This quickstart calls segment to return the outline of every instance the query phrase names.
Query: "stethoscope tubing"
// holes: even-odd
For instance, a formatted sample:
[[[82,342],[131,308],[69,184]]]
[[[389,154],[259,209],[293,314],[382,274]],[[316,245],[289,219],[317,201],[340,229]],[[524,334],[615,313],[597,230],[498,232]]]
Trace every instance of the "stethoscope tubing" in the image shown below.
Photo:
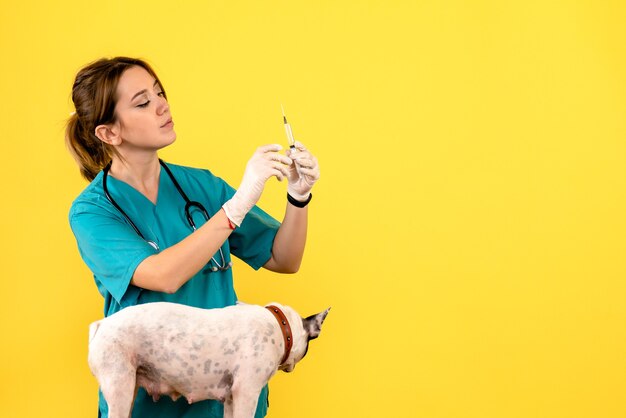
[[[195,223],[191,215],[191,208],[194,207],[201,211],[207,222],[210,217],[204,206],[200,203],[196,201],[191,201],[184,192],[168,167],[163,160],[159,159],[159,163],[165,170],[174,185],[181,196],[185,201],[185,215],[189,224],[193,231],[197,230]],[[109,193],[107,185],[107,181],[108,173],[111,167],[111,162],[103,170],[103,176],[102,183],[104,192],[107,199],[124,217],[139,236],[158,251],[161,251],[157,243],[146,239],[135,224]],[[226,262],[221,246],[219,250],[222,262],[221,266],[212,255],[211,259],[216,265],[211,267],[211,271],[225,271],[232,266],[232,261]]]

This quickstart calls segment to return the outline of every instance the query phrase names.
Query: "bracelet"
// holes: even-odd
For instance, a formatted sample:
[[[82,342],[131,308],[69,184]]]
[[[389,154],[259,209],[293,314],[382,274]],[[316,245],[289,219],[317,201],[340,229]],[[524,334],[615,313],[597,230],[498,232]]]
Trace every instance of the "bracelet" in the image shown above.
[[[299,201],[294,198],[288,193],[287,194],[287,198],[289,203],[294,206],[299,208],[303,208],[307,206],[311,200],[312,198],[312,193],[310,193],[308,198],[304,201]]]

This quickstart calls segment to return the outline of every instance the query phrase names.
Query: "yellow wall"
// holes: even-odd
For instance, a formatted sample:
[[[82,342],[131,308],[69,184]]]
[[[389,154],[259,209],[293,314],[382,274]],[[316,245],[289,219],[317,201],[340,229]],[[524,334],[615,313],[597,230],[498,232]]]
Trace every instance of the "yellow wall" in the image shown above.
[[[291,277],[253,271],[241,263],[236,264],[236,285],[240,298],[250,303],[283,302],[307,315],[333,306],[322,334],[293,375],[279,374],[272,382],[270,417],[366,417],[491,418],[626,417],[626,281],[626,50],[626,5],[617,1],[279,1],[261,2],[174,1],[108,2],[99,5],[86,1],[40,2],[5,0],[0,6],[0,119],[2,151],[0,155],[0,300],[0,417],[95,417],[97,384],[86,364],[88,323],[101,317],[102,302],[89,272],[79,257],[66,217],[71,202],[85,185],[63,143],[64,121],[72,109],[70,95],[73,77],[81,66],[102,56],[127,55],[149,59],[168,91],[179,140],[160,155],[171,162],[209,168],[237,186],[246,162],[257,145],[284,140],[279,104],[284,106],[296,136],[317,154],[323,171],[311,207],[310,238],[302,271]],[[260,204],[276,217],[283,216],[285,185],[272,180]]]

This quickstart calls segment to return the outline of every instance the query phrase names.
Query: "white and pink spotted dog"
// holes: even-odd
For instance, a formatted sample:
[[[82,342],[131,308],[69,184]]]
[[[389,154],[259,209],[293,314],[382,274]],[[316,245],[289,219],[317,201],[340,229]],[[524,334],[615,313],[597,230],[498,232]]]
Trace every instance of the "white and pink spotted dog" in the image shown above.
[[[291,308],[277,304],[262,306],[241,304],[220,309],[201,309],[173,303],[159,302],[129,307],[90,325],[88,363],[108,404],[110,418],[130,418],[137,387],[143,387],[156,400],[163,394],[175,400],[183,395],[190,403],[213,398],[224,403],[224,418],[250,418],[254,416],[260,391],[277,370],[291,371],[306,354],[310,340],[318,337],[328,310],[303,319]]]

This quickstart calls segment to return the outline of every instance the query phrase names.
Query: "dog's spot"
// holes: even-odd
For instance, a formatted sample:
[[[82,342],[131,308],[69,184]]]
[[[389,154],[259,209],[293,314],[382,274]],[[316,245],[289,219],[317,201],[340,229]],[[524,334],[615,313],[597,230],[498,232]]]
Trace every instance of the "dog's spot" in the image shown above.
[[[221,363],[217,362],[215,363],[215,367],[219,366],[219,364]]]
[[[228,344],[228,338],[227,338],[223,340],[221,346],[222,349],[225,349]]]
[[[228,388],[232,387],[234,380],[233,375],[230,371],[226,371],[218,384],[218,388]]]
[[[204,341],[196,342],[195,340],[192,344],[193,349],[197,351],[201,350],[204,344]]]
[[[159,362],[169,364],[171,359],[170,354],[166,352],[163,352],[161,356],[158,358]]]
[[[189,367],[187,371],[187,375],[192,376],[194,375],[195,371],[196,370],[192,367]]]
[[[169,339],[170,342],[178,341],[179,342],[183,340],[186,336],[186,333],[184,332],[180,332],[176,334],[171,336]]]
[[[262,369],[258,368],[256,370],[256,374],[259,374],[261,370]]]
[[[210,360],[206,360],[204,364],[204,374],[208,374],[210,372],[211,364],[212,360],[208,359]]]
[[[275,341],[272,337],[271,341],[272,345],[275,345]]]
[[[267,343],[268,342],[268,338],[266,337],[263,338],[263,343]]]
[[[274,328],[273,328],[272,324],[268,323],[266,325],[266,331],[265,335],[269,337],[272,336],[273,332],[274,332]]]
[[[230,349],[226,351],[224,351],[224,355],[231,355],[235,353],[235,351],[231,349]]]
[[[191,354],[190,357],[191,360],[197,360],[198,358],[198,356],[193,354]]]

